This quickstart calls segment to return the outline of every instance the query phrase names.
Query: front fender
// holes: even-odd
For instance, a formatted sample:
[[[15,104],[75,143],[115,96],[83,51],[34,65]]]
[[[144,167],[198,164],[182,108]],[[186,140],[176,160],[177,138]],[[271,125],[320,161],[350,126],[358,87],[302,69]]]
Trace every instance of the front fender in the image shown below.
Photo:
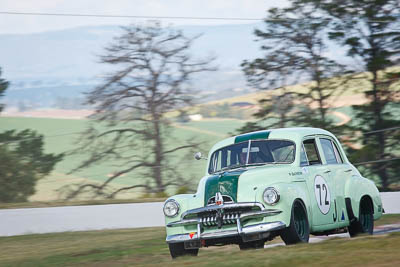
[[[179,221],[181,218],[182,213],[189,209],[193,209],[196,205],[196,200],[200,199],[199,198],[196,194],[179,194],[181,195],[176,195],[171,197],[167,199],[164,203],[169,200],[172,199],[178,202],[179,206],[179,211],[177,215],[171,218],[171,217],[164,216],[165,218],[165,225],[166,225],[171,222]],[[171,227],[166,227],[166,228],[167,235],[180,234],[184,233],[183,232],[183,227],[177,227],[169,228]]]
[[[311,207],[310,200],[309,196],[307,192],[307,186],[305,182],[292,182],[288,183],[282,182],[280,183],[275,183],[268,186],[269,187],[273,187],[279,191],[280,197],[279,202],[272,206],[265,203],[263,199],[263,193],[266,188],[261,188],[257,190],[257,197],[256,201],[263,203],[267,208],[279,209],[283,212],[279,214],[274,216],[264,218],[267,222],[282,221],[288,226],[290,225],[291,213],[293,203],[297,199],[301,200],[304,204],[307,210],[308,219],[311,226],[312,224]]]

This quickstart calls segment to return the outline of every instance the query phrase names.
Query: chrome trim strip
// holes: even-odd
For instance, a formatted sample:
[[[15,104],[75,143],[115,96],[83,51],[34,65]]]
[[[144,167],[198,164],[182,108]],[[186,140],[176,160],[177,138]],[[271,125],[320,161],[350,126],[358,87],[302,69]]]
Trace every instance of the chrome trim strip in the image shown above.
[[[201,219],[192,219],[188,220],[182,220],[174,222],[171,222],[167,224],[167,227],[174,227],[179,226],[192,225],[197,224],[199,223]]]
[[[167,236],[166,241],[168,243],[174,243],[187,241],[199,239],[207,239],[222,238],[236,236],[241,236],[249,234],[261,233],[266,232],[279,230],[285,228],[286,224],[280,221],[253,225],[247,226],[242,228],[238,218],[239,223],[238,224],[238,230],[232,230],[218,231],[209,233],[205,233],[201,234],[197,233],[190,238],[189,234],[180,234]]]
[[[217,238],[233,236],[237,235],[239,233],[235,230],[224,230],[226,231],[221,231],[210,233],[203,233],[202,238],[203,239],[208,239]]]
[[[248,226],[243,228],[243,234],[250,234],[262,232],[273,231],[282,229],[286,227],[286,226],[283,222],[277,221],[278,222],[265,223],[254,225]]]
[[[197,233],[199,240],[201,237],[201,227],[200,223],[198,224],[197,225]]]
[[[261,217],[273,216],[281,213],[283,211],[279,210],[273,209],[268,209],[266,210],[258,211],[246,213],[242,213],[240,216],[240,219],[260,218]]]
[[[237,218],[236,222],[237,220],[237,231],[240,236],[242,233],[242,226],[240,220],[240,218]]]
[[[188,210],[181,215],[181,219],[183,219],[188,215],[195,214],[203,212],[207,212],[214,211],[221,209],[225,209],[244,208],[259,207],[261,211],[262,210],[266,209],[265,208],[263,204],[258,202],[241,202],[239,203],[229,203],[221,205],[213,205],[194,209]]]

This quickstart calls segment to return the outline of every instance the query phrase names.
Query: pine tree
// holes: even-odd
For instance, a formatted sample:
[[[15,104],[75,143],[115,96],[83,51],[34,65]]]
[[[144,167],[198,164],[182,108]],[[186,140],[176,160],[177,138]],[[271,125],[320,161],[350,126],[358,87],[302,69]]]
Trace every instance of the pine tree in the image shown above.
[[[399,182],[398,173],[399,160],[390,160],[400,156],[400,146],[399,131],[392,128],[400,126],[400,107],[399,103],[400,87],[399,73],[397,68],[390,68],[398,64],[398,59],[400,55],[400,2],[396,0],[348,0],[344,1],[322,0],[310,1],[318,8],[318,12],[324,12],[332,21],[333,28],[330,33],[330,38],[343,45],[347,50],[349,56],[354,58],[358,65],[358,70],[367,72],[363,78],[367,81],[364,93],[369,102],[361,106],[354,106],[355,120],[354,129],[368,134],[362,135],[363,148],[359,151],[353,151],[354,161],[389,160],[367,165],[367,170],[379,177],[382,189],[387,191],[391,182],[395,181]],[[383,129],[392,129],[387,131]]]
[[[35,194],[35,186],[37,181],[50,173],[53,169],[56,163],[62,160],[63,156],[62,154],[57,155],[44,153],[43,148],[44,144],[43,137],[32,130],[27,129],[19,132],[11,130],[0,133],[0,202],[20,202],[27,201],[29,196]],[[0,77],[0,97],[4,96],[4,93],[10,83]],[[0,106],[0,112],[1,110],[3,106]],[[1,76],[1,68],[0,73]]]
[[[278,93],[270,93],[270,97],[260,100],[261,110],[254,115],[258,120],[270,119],[265,127],[284,127],[293,125],[318,127],[337,132],[337,128],[334,124],[332,118],[328,116],[331,99],[346,87],[347,78],[337,79],[332,78],[346,73],[344,67],[331,58],[325,55],[328,48],[326,43],[327,37],[326,29],[330,24],[330,20],[313,11],[307,3],[295,0],[291,2],[291,6],[287,8],[273,8],[268,11],[264,30],[256,30],[255,34],[262,43],[261,49],[265,54],[264,58],[259,58],[252,61],[245,61],[242,65],[248,80],[251,85],[261,90],[270,90],[279,87]],[[299,91],[287,90],[287,85],[300,83],[306,81],[313,81]]]

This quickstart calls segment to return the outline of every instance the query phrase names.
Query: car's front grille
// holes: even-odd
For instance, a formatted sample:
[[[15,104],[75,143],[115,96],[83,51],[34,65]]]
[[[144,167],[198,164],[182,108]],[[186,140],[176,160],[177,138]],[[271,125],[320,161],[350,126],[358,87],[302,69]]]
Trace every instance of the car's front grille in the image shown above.
[[[237,219],[240,218],[240,213],[238,212],[234,213],[228,213],[224,214],[221,216],[222,220],[222,225],[235,224]],[[207,216],[205,216],[200,219],[200,223],[201,222],[203,226],[214,226],[218,225],[217,214],[210,214]]]
[[[196,220],[204,227],[210,227],[215,226],[222,227],[223,225],[236,224],[238,218],[240,218],[247,214],[254,212],[258,212],[264,210],[264,206],[260,203],[250,202],[244,202],[240,203],[225,203],[221,205],[208,205],[205,207],[186,211],[182,216],[182,220]]]
[[[258,219],[279,214],[283,211],[272,209],[266,209],[262,203],[256,202],[239,202],[237,203],[226,203],[219,205],[206,205],[208,206],[187,210],[181,216],[181,220],[168,223],[166,227],[188,226],[197,225],[198,230],[200,226],[204,228],[217,226],[220,230],[224,225],[235,224],[239,221],[238,227],[241,227],[241,223],[246,223],[247,220]]]

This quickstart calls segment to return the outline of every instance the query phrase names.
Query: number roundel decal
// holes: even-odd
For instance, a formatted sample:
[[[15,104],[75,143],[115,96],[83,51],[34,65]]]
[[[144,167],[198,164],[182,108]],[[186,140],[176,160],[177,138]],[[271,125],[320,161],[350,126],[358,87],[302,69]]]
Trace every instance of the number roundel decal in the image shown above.
[[[330,200],[331,198],[329,189],[328,185],[323,177],[319,175],[318,174],[315,178],[314,186],[314,190],[317,204],[322,214],[324,214],[324,215],[328,213],[330,208]]]

